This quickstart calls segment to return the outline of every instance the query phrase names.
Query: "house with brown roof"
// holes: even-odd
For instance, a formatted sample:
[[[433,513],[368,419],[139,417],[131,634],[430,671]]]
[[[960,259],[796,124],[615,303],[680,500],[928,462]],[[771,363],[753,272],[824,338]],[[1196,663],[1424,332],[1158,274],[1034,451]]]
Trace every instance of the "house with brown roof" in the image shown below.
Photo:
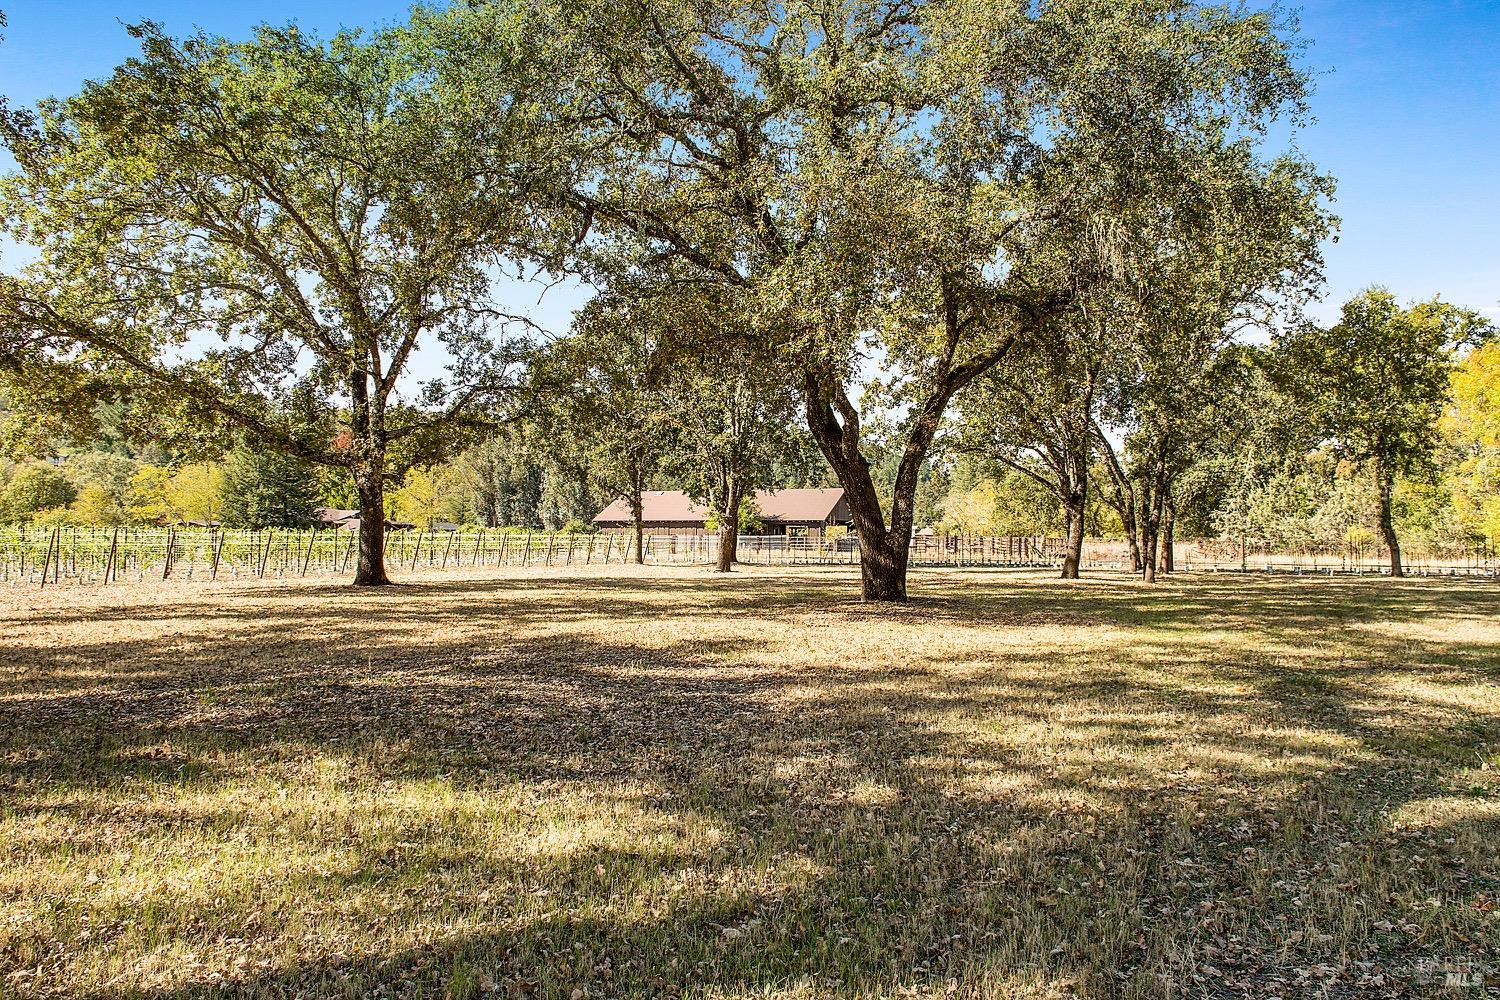
[[[775,491],[758,490],[754,498],[764,532],[770,534],[798,534],[820,532],[830,527],[850,525],[852,519],[842,488],[825,489],[791,489]],[[690,532],[705,530],[709,511],[683,491],[646,491],[642,498],[642,522],[646,529]],[[633,527],[629,500],[622,498],[615,501],[593,518],[594,525],[602,529]]]
[[[360,511],[356,509],[315,508],[314,513],[319,528],[356,532],[360,531]],[[394,531],[415,529],[417,525],[413,523],[396,521],[387,519],[385,525],[387,530]]]

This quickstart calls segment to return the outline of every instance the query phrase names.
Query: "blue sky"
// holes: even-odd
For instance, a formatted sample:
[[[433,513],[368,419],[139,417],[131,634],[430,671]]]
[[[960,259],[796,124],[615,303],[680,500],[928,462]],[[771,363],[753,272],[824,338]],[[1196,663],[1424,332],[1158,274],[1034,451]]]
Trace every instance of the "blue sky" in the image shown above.
[[[1344,221],[1340,240],[1327,248],[1329,283],[1318,316],[1333,317],[1339,302],[1363,286],[1380,282],[1407,299],[1435,295],[1500,316],[1500,82],[1500,63],[1492,55],[1500,33],[1500,0],[1309,0],[1300,9],[1302,36],[1311,44],[1304,63],[1315,72],[1314,123],[1296,139],[1302,151],[1340,181],[1336,210]],[[150,17],[179,35],[199,26],[216,33],[239,37],[258,21],[292,21],[321,32],[401,18],[407,5],[379,1],[326,3],[185,3],[174,0],[109,0],[105,2],[0,0],[11,22],[0,50],[0,91],[17,104],[76,91],[82,80],[102,75],[133,51],[120,23]],[[562,321],[571,293],[563,292],[540,306],[538,320]],[[0,246],[0,267],[16,263],[14,248]]]

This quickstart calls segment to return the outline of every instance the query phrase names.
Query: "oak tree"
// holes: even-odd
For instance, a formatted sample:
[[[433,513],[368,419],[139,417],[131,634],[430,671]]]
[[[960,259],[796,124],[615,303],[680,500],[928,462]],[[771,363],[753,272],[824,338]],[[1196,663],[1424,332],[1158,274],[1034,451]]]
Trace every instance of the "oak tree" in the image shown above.
[[[862,550],[863,592],[869,600],[903,600],[917,489],[926,457],[952,397],[1003,360],[1018,341],[1048,336],[1080,292],[1110,278],[1131,218],[1190,215],[1217,183],[1199,164],[1302,106],[1304,79],[1270,18],[1176,0],[949,0],[809,0],[777,5],[583,1],[545,16],[570,59],[557,75],[573,121],[606,154],[570,197],[592,222],[592,239],[630,240],[754,299],[758,334],[790,363],[812,433],[845,489]],[[882,366],[899,419],[898,464],[887,509],[872,473],[860,386],[872,364]]]
[[[432,460],[462,427],[483,423],[504,394],[525,336],[498,301],[495,267],[525,256],[545,221],[536,204],[556,134],[536,125],[529,97],[547,92],[518,21],[490,37],[486,67],[509,101],[476,114],[463,94],[434,82],[431,40],[421,31],[344,32],[322,42],[295,28],[262,27],[245,43],[200,34],[178,41],[150,22],[130,27],[141,53],[75,96],[4,115],[3,138],[19,167],[0,184],[0,230],[34,248],[38,258],[18,275],[0,275],[0,338],[7,356],[77,378],[105,378],[137,397],[156,398],[202,426],[221,427],[295,459],[342,470],[354,480],[362,516],[356,584],[388,583],[383,557],[384,491],[414,463]],[[432,378],[419,379],[415,359],[425,351]]]

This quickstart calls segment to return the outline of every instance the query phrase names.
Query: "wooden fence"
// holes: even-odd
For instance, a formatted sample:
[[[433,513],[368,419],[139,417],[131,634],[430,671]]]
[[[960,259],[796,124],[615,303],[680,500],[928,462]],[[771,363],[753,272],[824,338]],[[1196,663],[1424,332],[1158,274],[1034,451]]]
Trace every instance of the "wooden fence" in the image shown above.
[[[251,531],[175,528],[21,528],[0,529],[0,583],[46,586],[174,579],[254,579],[353,574],[358,539],[354,532],[312,529]],[[509,566],[562,567],[635,562],[634,534],[617,532],[590,534],[523,532],[507,529],[467,529],[456,531],[388,531],[385,556],[389,570]],[[1210,540],[1179,542],[1174,549],[1177,570],[1342,573],[1384,572],[1386,554],[1379,547],[1350,548],[1342,552],[1277,552],[1249,543]],[[911,545],[912,566],[1056,567],[1062,562],[1061,538],[916,535]],[[853,536],[813,536],[751,535],[739,538],[739,560],[750,565],[853,565],[859,562],[858,540]],[[1492,547],[1472,546],[1435,550],[1413,549],[1406,561],[1412,573],[1495,575],[1500,564]],[[719,540],[712,534],[647,534],[643,544],[645,563],[686,565],[713,563]],[[1130,569],[1129,548],[1123,540],[1087,540],[1082,558],[1084,569]]]

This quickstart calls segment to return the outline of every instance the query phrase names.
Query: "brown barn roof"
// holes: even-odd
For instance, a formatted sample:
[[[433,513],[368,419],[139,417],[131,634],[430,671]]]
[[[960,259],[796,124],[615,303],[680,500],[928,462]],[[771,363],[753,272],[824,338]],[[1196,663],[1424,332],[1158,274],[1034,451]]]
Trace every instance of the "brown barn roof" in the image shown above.
[[[355,510],[331,508],[315,508],[314,515],[324,526],[335,526],[351,520],[358,520],[361,511]]]
[[[776,491],[757,491],[755,499],[763,521],[800,522],[820,522],[826,520],[843,499],[845,491],[841,488],[791,489]]]
[[[823,522],[831,516],[844,497],[843,488],[825,489],[791,489],[776,491],[757,491],[755,501],[763,521],[768,523],[789,522]],[[643,494],[643,523],[703,523],[708,515],[706,509],[693,501],[687,493],[680,491],[648,491]],[[623,497],[610,504],[594,518],[595,522],[629,523],[631,519],[630,503]]]

